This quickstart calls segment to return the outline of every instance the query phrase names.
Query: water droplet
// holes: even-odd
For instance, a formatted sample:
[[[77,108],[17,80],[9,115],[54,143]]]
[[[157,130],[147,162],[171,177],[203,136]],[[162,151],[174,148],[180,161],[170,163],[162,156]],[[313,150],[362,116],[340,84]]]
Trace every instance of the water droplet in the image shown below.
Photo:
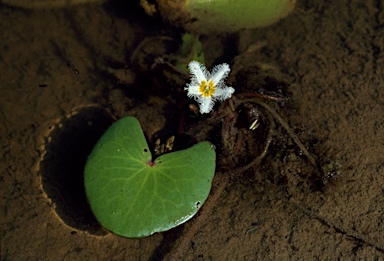
[[[112,212],[113,215],[115,215],[115,212]]]
[[[117,149],[117,152],[120,152],[120,149]]]

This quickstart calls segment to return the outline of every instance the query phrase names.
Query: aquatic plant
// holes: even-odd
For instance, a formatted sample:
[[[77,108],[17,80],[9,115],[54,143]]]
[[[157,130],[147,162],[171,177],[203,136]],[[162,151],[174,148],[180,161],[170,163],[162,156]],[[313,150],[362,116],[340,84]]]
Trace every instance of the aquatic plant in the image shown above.
[[[291,13],[295,6],[296,0],[271,0],[267,1],[261,0],[213,0],[209,1],[203,0],[156,0],[156,5],[151,3],[154,1],[141,0],[141,5],[150,16],[159,11],[164,20],[168,21],[187,30],[200,34],[224,32],[233,32],[245,28],[252,28],[268,26],[278,21]]]
[[[201,142],[187,149],[162,155],[154,159],[146,141],[143,132],[137,119],[133,117],[124,117],[113,124],[100,139],[93,149],[86,163],[84,174],[84,183],[87,197],[91,208],[96,218],[104,228],[124,237],[142,237],[168,230],[188,220],[196,214],[208,196],[215,169],[216,154],[212,145],[208,142]]]

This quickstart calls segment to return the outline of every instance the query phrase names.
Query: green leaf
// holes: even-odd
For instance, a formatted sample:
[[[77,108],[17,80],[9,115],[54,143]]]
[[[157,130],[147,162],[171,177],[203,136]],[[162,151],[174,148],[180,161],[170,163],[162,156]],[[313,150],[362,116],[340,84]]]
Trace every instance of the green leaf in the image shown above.
[[[205,60],[204,55],[202,44],[197,36],[188,33],[184,33],[182,37],[182,43],[177,53],[177,58],[175,64],[175,66],[178,70],[187,74],[189,74],[188,64],[193,60],[197,61],[203,64],[205,64]]]
[[[190,26],[199,28],[199,31],[228,32],[232,32],[246,28],[252,28],[268,26],[278,21],[293,11],[296,1],[292,0],[209,0],[188,0],[185,7],[189,14],[188,21],[191,19],[195,19],[195,23],[185,23],[186,27]]]
[[[92,210],[98,221],[107,229],[119,235],[127,237],[143,237],[158,232],[165,231],[185,222],[195,215],[208,196],[210,190],[215,168],[215,152],[210,142],[201,142],[188,149],[162,155],[153,161],[150,151],[139,123],[135,117],[125,117],[113,124],[100,139],[91,153],[85,167],[84,180],[86,193]]]

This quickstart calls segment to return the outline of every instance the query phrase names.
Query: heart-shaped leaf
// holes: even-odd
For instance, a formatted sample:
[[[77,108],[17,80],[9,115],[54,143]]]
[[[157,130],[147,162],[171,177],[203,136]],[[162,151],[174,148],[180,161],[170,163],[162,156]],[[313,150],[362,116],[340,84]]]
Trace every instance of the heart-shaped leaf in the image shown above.
[[[158,232],[165,231],[185,222],[195,215],[208,196],[215,169],[215,152],[210,142],[201,142],[185,150],[165,154],[152,161],[152,156],[139,123],[135,117],[124,117],[112,125],[100,139],[89,156],[85,167],[84,180],[86,193],[92,210],[98,221],[107,229],[119,235],[127,237],[143,237]]]

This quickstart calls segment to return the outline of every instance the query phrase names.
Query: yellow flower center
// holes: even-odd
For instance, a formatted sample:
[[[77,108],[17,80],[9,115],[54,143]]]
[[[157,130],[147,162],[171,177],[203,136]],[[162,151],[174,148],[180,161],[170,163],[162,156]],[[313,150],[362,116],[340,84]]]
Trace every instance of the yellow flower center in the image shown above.
[[[204,97],[208,97],[212,96],[212,95],[215,91],[215,87],[213,82],[212,81],[208,81],[208,84],[206,81],[202,81],[200,85],[199,91]]]

